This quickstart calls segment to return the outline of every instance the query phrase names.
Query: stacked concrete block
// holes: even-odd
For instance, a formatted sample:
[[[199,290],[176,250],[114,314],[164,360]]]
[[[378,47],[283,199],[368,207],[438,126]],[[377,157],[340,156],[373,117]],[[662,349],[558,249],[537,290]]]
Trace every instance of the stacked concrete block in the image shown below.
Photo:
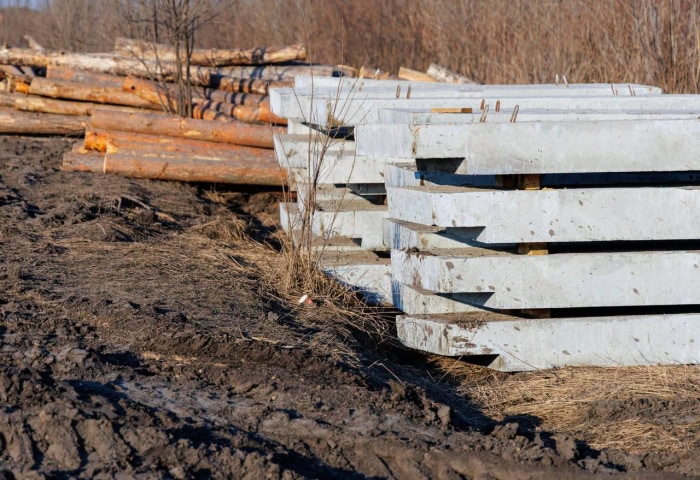
[[[398,337],[408,346],[433,353],[467,357],[503,371],[526,370],[572,365],[618,365],[698,363],[700,354],[694,343],[700,332],[700,218],[700,135],[700,95],[662,95],[659,88],[627,84],[485,86],[299,77],[294,89],[278,89],[270,95],[274,113],[293,119],[286,142],[294,147],[277,149],[288,159],[301,150],[301,138],[340,133],[345,137],[325,152],[332,161],[319,165],[310,152],[287,163],[301,192],[310,184],[308,172],[316,171],[314,192],[324,202],[314,214],[314,231],[318,237],[346,245],[333,260],[322,261],[323,267],[381,301],[390,301],[405,313],[397,318]],[[367,258],[367,252],[390,251],[391,264],[381,255]],[[336,197],[351,195],[345,207]]]
[[[394,150],[413,162],[386,166],[389,217],[385,222],[385,242],[391,244],[394,304],[406,313],[396,319],[399,336],[406,345],[435,353],[476,358],[494,368],[507,371],[583,365],[613,366],[620,365],[699,363],[700,353],[695,343],[700,333],[700,188],[700,159],[696,145],[697,119],[688,119],[688,112],[666,112],[667,118],[636,113],[636,117],[570,121],[542,119],[501,123],[437,122],[429,126],[411,121],[398,125],[407,144]],[[357,134],[358,150],[373,151],[373,135]],[[425,119],[427,113],[395,112],[384,118]],[[461,133],[452,127],[461,123]]]

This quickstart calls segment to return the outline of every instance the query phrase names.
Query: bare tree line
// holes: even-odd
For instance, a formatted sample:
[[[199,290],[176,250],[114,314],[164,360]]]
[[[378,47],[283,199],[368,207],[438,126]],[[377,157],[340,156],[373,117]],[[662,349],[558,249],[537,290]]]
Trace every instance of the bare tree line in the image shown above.
[[[671,92],[698,92],[700,77],[700,5],[698,0],[671,0],[660,2],[653,0],[443,0],[238,0],[234,2],[218,2],[214,0],[190,0],[191,6],[208,10],[206,28],[199,28],[191,39],[195,47],[247,47],[308,42],[311,59],[317,62],[376,67],[395,72],[401,65],[423,70],[432,62],[439,63],[480,82],[499,83],[523,83],[553,81],[556,74],[576,82],[636,81],[656,84]],[[1,41],[21,44],[21,36],[28,32],[49,48],[83,51],[112,50],[115,36],[132,34],[133,26],[124,17],[124,5],[154,7],[159,1],[166,5],[182,0],[4,0],[0,28]]]

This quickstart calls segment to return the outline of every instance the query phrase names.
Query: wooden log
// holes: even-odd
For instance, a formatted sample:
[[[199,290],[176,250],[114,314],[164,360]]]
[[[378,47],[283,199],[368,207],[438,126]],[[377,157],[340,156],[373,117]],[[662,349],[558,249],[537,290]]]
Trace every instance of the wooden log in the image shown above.
[[[4,134],[51,135],[83,135],[87,121],[87,117],[49,114],[43,114],[28,112],[23,112],[5,107],[0,109],[0,133]]]
[[[398,74],[399,79],[404,80],[423,82],[437,82],[434,78],[422,72],[414,70],[404,67],[400,67]]]
[[[131,92],[152,103],[176,108],[177,88],[175,84],[160,82],[156,82],[130,76],[123,80],[122,86],[123,90]],[[193,101],[198,102],[207,100],[238,105],[256,106],[267,99],[267,96],[260,95],[226,91],[218,89],[208,89],[204,91],[200,89],[193,89]]]
[[[83,148],[87,151],[95,151],[105,153],[120,153],[128,151],[143,151],[158,152],[164,154],[171,152],[180,153],[186,153],[200,157],[214,157],[224,159],[228,157],[233,150],[237,155],[246,155],[263,159],[267,161],[275,158],[273,150],[267,149],[261,152],[261,148],[241,146],[233,147],[228,144],[173,137],[168,137],[130,132],[96,130],[88,128],[86,132]]]
[[[24,81],[20,80],[12,80],[10,86],[11,84],[11,86],[10,90],[18,93],[29,94],[30,84]]]
[[[12,48],[10,49],[0,49],[0,64],[17,65],[47,68],[49,65],[53,65],[123,76],[134,75],[139,77],[170,81],[175,79],[178,68],[176,64],[167,62],[151,62],[101,53],[85,54],[43,51]],[[352,69],[341,66],[294,64],[287,65],[238,66],[226,67],[210,67],[192,66],[189,71],[191,81],[194,85],[207,86],[211,85],[213,76],[271,80],[293,79],[296,75],[337,76],[354,76]],[[215,80],[216,84],[221,80]]]
[[[158,106],[130,92],[125,92],[120,88],[92,85],[64,80],[53,79],[49,79],[38,77],[32,81],[29,90],[30,94],[53,98],[58,98],[127,106],[151,109],[158,108]]]
[[[52,51],[43,51],[28,49],[11,48],[0,50],[0,64],[39,67],[46,68],[50,66],[59,66],[99,73],[126,76],[132,74],[140,77],[173,80],[176,76],[177,68],[175,64],[163,62],[158,63],[120,57],[113,54],[97,53],[87,54],[71,53]],[[211,72],[208,68],[192,67],[189,72],[193,83],[199,85],[209,85]]]
[[[98,104],[90,102],[85,102],[51,99],[51,98],[32,95],[25,95],[17,94],[12,96],[12,106],[18,110],[32,112],[47,113],[67,115],[91,116],[97,108],[105,109],[110,111],[129,112],[139,112],[141,109],[123,106]]]
[[[21,66],[20,69],[23,73],[26,78],[31,79],[35,78],[36,74],[32,68],[33,67],[25,66]]]
[[[218,89],[214,89],[212,90],[206,90],[203,95],[206,99],[218,102],[223,102],[238,105],[253,106],[257,106],[268,100],[267,95],[252,94],[248,93],[230,92]]]
[[[248,185],[283,186],[286,182],[286,174],[274,160],[271,164],[263,164],[258,159],[247,157],[241,158],[239,162],[194,158],[189,155],[175,156],[151,156],[134,154],[105,154],[103,173],[119,174],[130,177],[191,182],[206,182]]]
[[[261,65],[294,61],[304,61],[307,56],[306,48],[303,44],[278,47],[261,47],[249,49],[195,49],[191,52],[190,61],[191,65],[210,66],[253,65]],[[119,37],[115,41],[115,52],[120,55],[145,60],[167,62],[176,62],[176,52],[172,46]]]
[[[292,87],[295,81],[291,79],[276,81],[261,80],[246,78],[227,77],[217,76],[213,76],[211,87],[230,92],[249,93],[263,95],[268,95],[269,88],[286,87]]]
[[[204,101],[195,104],[193,110],[193,117],[199,119],[205,119],[206,112],[215,111],[240,121],[253,124],[258,123],[271,123],[277,125],[287,125],[287,120],[271,113],[269,105],[269,102],[264,102],[257,106],[236,105],[222,102]]]
[[[465,76],[459,74],[443,66],[431,63],[426,72],[427,75],[440,82],[464,84],[476,84],[476,82]]]
[[[352,69],[340,66],[300,64],[298,65],[278,65],[244,66],[220,67],[216,68],[202,67],[193,67],[195,74],[200,76],[200,72],[206,72],[210,74],[210,79],[213,84],[217,84],[216,76],[268,80],[278,81],[281,80],[290,80],[299,75],[308,76],[344,76],[353,77],[354,73]]]
[[[46,67],[46,78],[53,79],[70,81],[89,84],[113,87],[121,87],[125,77],[103,73],[94,72],[67,67],[52,65]]]
[[[166,83],[151,81],[130,76],[125,78],[122,83],[122,90],[136,95],[153,105],[158,105],[162,108],[176,110],[177,108],[175,85]]]
[[[94,129],[134,132],[147,134],[186,138],[215,142],[269,148],[274,148],[273,135],[273,129],[263,125],[249,125],[241,122],[217,123],[202,120],[156,115],[149,113],[127,113],[113,112],[97,109],[92,116],[91,125]]]
[[[97,154],[90,155],[70,153],[64,155],[63,169],[74,171],[91,171],[101,173],[117,174],[129,177],[190,182],[207,182],[246,185],[284,186],[286,174],[275,161],[264,163],[255,158],[242,157],[238,160],[229,160],[225,161],[209,158],[197,158],[187,154],[179,155],[173,153],[166,156],[149,154],[142,152],[129,152],[131,153]]]
[[[9,77],[24,78],[25,74],[17,67],[13,65],[0,65],[0,70],[4,75]]]
[[[0,107],[14,107],[15,105],[15,98],[20,96],[10,93],[9,93],[4,92],[0,93]]]

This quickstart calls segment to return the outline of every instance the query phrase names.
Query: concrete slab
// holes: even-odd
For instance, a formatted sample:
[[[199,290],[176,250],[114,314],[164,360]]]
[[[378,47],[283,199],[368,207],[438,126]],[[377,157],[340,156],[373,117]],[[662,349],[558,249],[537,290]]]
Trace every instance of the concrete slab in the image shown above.
[[[296,230],[291,232],[292,239],[295,245],[299,247],[307,247],[312,251],[320,254],[333,253],[344,253],[361,252],[366,251],[358,240],[346,237],[323,238],[312,234],[310,238],[304,236],[300,230]],[[388,252],[389,248],[373,249],[373,251]]]
[[[484,312],[481,306],[484,302],[482,298],[489,294],[456,293],[454,294],[435,294],[426,290],[416,289],[399,282],[392,281],[392,302],[395,307],[409,315],[453,314],[455,313]]]
[[[421,187],[387,188],[389,211],[388,217],[419,224],[443,227],[483,227],[476,240],[485,243],[517,243],[672,240],[700,239],[700,187],[589,188],[532,190],[497,190],[443,186],[439,187]]]
[[[488,245],[481,244],[476,240],[481,230],[477,228],[464,228],[428,226],[385,217],[383,224],[383,236],[385,245],[393,249],[418,249],[424,251],[429,251],[437,249],[465,249],[470,247],[483,248]],[[495,248],[494,244],[487,247]],[[505,244],[498,246],[505,248]]]
[[[382,221],[386,214],[386,208],[365,202],[346,201],[341,203],[325,202],[319,202],[319,210],[315,210],[310,220],[311,224],[311,233],[318,239],[316,245],[340,243],[349,246],[348,241],[364,250],[373,250],[384,251],[388,249],[384,244],[382,228]],[[281,202],[279,206],[280,210],[280,222],[284,231],[290,234],[302,228],[304,220],[298,204],[289,202]],[[354,248],[339,248],[335,250],[354,250]]]
[[[320,268],[338,281],[360,292],[370,304],[391,305],[391,269],[390,260],[366,251],[367,252],[339,253],[335,255],[325,253],[319,261]]]
[[[323,91],[342,91],[350,89],[354,89],[359,91],[381,89],[394,92],[398,86],[404,91],[410,86],[417,89],[426,89],[450,91],[470,90],[492,90],[513,89],[538,91],[556,89],[561,91],[596,90],[612,95],[633,95],[658,94],[663,93],[662,89],[655,86],[621,83],[576,83],[518,84],[488,84],[484,85],[476,84],[469,85],[434,82],[422,82],[399,80],[377,80],[362,78],[336,77],[322,77],[298,76],[295,79],[294,89],[300,91],[313,89]]]
[[[466,251],[452,250],[419,254],[408,251],[392,250],[393,280],[410,286],[437,293],[491,293],[483,303],[484,307],[499,309],[530,309],[671,305],[700,305],[700,251],[663,251],[568,253],[544,255],[520,255],[491,251],[480,253],[470,249]]]
[[[313,233],[323,238],[344,237],[356,239],[361,239],[361,246],[366,249],[384,248],[382,226],[382,220],[387,216],[387,207],[380,205],[373,205],[365,203],[349,202],[342,202],[340,205],[320,202],[318,211],[314,212],[312,228]]]
[[[514,118],[512,110],[502,110],[496,113],[495,108],[492,104],[487,114],[483,115],[480,110],[473,113],[444,113],[415,109],[379,109],[378,114],[379,124],[467,124],[483,122],[492,123],[497,123],[543,121],[588,121],[594,120],[669,119],[675,118],[684,119],[698,118],[700,110],[690,110],[686,109],[674,110],[634,111],[584,110],[542,110],[532,109],[517,113]]]
[[[288,119],[287,124],[287,130],[286,134],[295,135],[306,135],[308,139],[311,129],[308,125],[301,121],[293,119]]]
[[[624,84],[577,84],[568,86],[551,84],[529,85],[460,85],[443,83],[397,82],[386,81],[374,84],[358,81],[351,83],[337,84],[333,86],[308,85],[291,88],[275,88],[270,91],[270,105],[273,112],[279,115],[297,119],[308,118],[302,112],[308,112],[314,102],[330,100],[335,104],[338,112],[348,107],[350,103],[374,99],[404,99],[474,97],[560,97],[593,96],[613,97],[618,96],[656,96],[662,93],[658,87]]]
[[[303,210],[306,202],[311,201],[318,203],[323,204],[325,208],[332,208],[341,207],[350,203],[357,205],[366,205],[370,208],[377,203],[379,199],[385,195],[368,192],[358,193],[347,187],[336,187],[335,185],[319,184],[315,186],[315,193],[313,197],[311,195],[311,185],[306,180],[306,172],[298,173],[296,169],[292,169],[292,174],[296,175],[297,185],[297,201],[300,210]]]
[[[541,123],[483,124],[478,133],[468,139],[465,156],[470,174],[520,174],[543,173],[677,171],[700,170],[700,157],[697,153],[700,146],[700,120],[650,120],[644,121],[575,122],[545,124]]]
[[[291,118],[302,118],[312,123],[324,126],[352,126],[360,124],[379,122],[379,110],[389,108],[430,110],[434,108],[470,108],[475,112],[481,110],[482,104],[489,105],[489,110],[494,110],[497,102],[502,112],[512,112],[517,107],[519,111],[518,116],[531,110],[543,111],[552,110],[559,111],[563,110],[574,111],[589,110],[619,112],[638,112],[666,110],[676,111],[697,112],[700,107],[700,95],[659,95],[657,96],[603,96],[589,97],[585,96],[563,97],[512,97],[500,96],[394,99],[368,99],[339,101],[319,98],[299,97],[300,102],[292,103],[288,110],[280,110],[277,114]]]
[[[474,314],[449,317],[417,316],[398,316],[397,321],[398,338],[408,347],[436,354],[451,356],[496,355],[489,367],[502,371],[523,371],[575,366],[597,366],[601,367],[694,364],[700,363],[700,349],[696,346],[700,332],[700,314],[638,315],[625,315],[610,317],[589,317],[546,319],[524,319],[481,312]]]
[[[280,214],[280,223],[283,229],[287,234],[299,228],[301,221],[299,215],[299,210],[296,202],[280,202],[279,206]]]
[[[693,119],[562,121],[538,120],[534,121],[438,124],[362,124],[355,127],[356,154],[361,155],[380,155],[404,158],[466,158],[469,172],[477,174],[544,173],[696,170],[700,169],[700,157],[694,154],[699,143],[700,124],[695,115]]]
[[[387,162],[400,160],[391,157],[367,156],[356,156],[355,151],[355,142],[347,140],[334,140],[324,149],[321,144],[310,145],[308,135],[282,135],[275,139],[275,147],[278,160],[283,168],[302,168],[318,173],[318,183],[339,184],[384,184],[384,169]]]
[[[332,163],[341,158],[355,157],[355,142],[341,139],[331,139],[325,136],[311,136],[303,134],[287,134],[285,135],[275,135],[274,141],[275,154],[282,168],[305,168],[314,169],[317,164]]]

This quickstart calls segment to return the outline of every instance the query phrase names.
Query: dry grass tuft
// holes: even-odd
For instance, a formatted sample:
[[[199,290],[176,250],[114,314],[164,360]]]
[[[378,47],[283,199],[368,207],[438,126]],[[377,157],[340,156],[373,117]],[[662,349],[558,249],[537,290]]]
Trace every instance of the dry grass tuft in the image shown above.
[[[633,452],[662,451],[684,451],[700,448],[700,366],[670,366],[607,368],[572,368],[516,374],[501,374],[465,364],[455,365],[453,359],[439,362],[455,378],[461,379],[460,390],[482,408],[484,413],[498,420],[508,416],[534,417],[541,420],[540,430],[569,432],[595,448],[615,448]]]
[[[271,302],[289,310],[289,321],[299,322],[302,327],[295,341],[316,351],[353,364],[359,361],[357,343],[362,338],[369,339],[376,344],[395,341],[392,329],[393,318],[385,312],[384,308],[370,306],[355,292],[348,287],[337,282],[319,269],[312,256],[306,256],[298,249],[291,246],[291,240],[286,240],[281,251],[248,238],[234,246],[235,255],[240,260],[230,267],[254,279],[263,295]],[[308,302],[298,302],[304,295],[308,296]]]

